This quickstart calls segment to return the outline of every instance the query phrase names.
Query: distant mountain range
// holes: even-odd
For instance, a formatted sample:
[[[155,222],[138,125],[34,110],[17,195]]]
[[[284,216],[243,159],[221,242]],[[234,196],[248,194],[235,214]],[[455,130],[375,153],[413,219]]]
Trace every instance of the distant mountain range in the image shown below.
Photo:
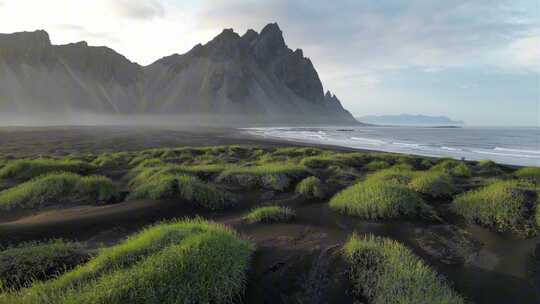
[[[461,126],[465,123],[462,121],[453,120],[445,116],[434,116],[418,115],[402,114],[400,115],[372,115],[357,117],[358,120],[362,122],[371,124],[392,125],[416,125],[439,126]]]
[[[0,34],[0,119],[17,115],[59,118],[73,116],[78,113],[144,115],[154,114],[159,115],[178,116],[179,121],[193,119],[198,122],[242,124],[246,123],[327,124],[352,124],[357,123],[350,113],[344,109],[336,96],[330,92],[324,93],[322,84],[312,63],[299,48],[294,51],[288,48],[278,25],[274,23],[264,27],[260,33],[249,29],[242,37],[230,29],[226,29],[212,40],[204,45],[198,44],[185,54],[175,54],[162,58],[147,66],[141,66],[127,59],[110,48],[89,46],[85,41],[64,45],[51,45],[48,33],[42,30],[9,34]]]

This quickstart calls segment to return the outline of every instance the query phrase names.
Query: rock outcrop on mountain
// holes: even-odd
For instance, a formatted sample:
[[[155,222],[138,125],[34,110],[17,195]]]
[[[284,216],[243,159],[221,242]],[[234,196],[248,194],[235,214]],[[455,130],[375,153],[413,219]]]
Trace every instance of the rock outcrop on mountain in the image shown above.
[[[30,115],[48,113],[59,117],[79,113],[110,114],[159,114],[176,115],[180,121],[184,117],[205,116],[210,122],[242,124],[258,123],[269,124],[322,124],[350,124],[356,122],[349,112],[344,109],[338,99],[331,92],[324,93],[322,84],[310,59],[305,57],[300,49],[294,51],[288,48],[278,24],[269,24],[259,33],[249,29],[242,37],[231,29],[227,29],[204,45],[199,44],[185,54],[175,54],[161,59],[147,66],[141,66],[130,61],[110,48],[90,46],[85,42],[62,45],[52,45],[46,31],[25,32],[10,34],[0,34],[0,113],[12,115]]]

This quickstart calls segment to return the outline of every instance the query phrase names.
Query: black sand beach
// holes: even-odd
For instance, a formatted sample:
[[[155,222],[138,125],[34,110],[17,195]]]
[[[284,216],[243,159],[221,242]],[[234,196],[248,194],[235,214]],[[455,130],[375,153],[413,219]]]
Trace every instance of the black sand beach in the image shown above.
[[[523,239],[496,233],[475,225],[467,225],[446,210],[449,201],[443,199],[433,203],[443,219],[438,223],[426,223],[403,221],[370,222],[335,213],[323,200],[307,200],[293,193],[282,193],[253,191],[244,193],[235,207],[226,211],[212,212],[198,210],[179,200],[156,201],[148,200],[136,200],[101,206],[79,206],[58,210],[51,208],[39,211],[20,212],[0,216],[0,240],[4,244],[26,241],[60,238],[85,242],[90,249],[117,243],[146,225],[169,219],[199,216],[217,221],[235,229],[244,237],[255,242],[257,249],[248,281],[244,303],[353,303],[347,273],[340,255],[340,248],[353,232],[361,234],[371,233],[396,239],[408,246],[448,279],[458,292],[476,303],[539,303],[539,280],[530,277],[528,264],[540,238]],[[0,128],[0,153],[10,157],[78,154],[138,150],[167,147],[229,145],[253,145],[272,148],[292,145],[284,142],[248,138],[233,129],[185,129],[129,127],[51,127],[47,128]],[[268,225],[262,224],[246,224],[241,217],[256,205],[270,203],[294,208],[298,216],[293,223]],[[452,260],[452,254],[438,252],[420,240],[427,240],[441,246],[440,250],[452,252],[454,244],[444,237],[453,234],[454,227],[459,227],[472,234],[480,244],[467,263]],[[127,171],[102,173],[119,180]]]

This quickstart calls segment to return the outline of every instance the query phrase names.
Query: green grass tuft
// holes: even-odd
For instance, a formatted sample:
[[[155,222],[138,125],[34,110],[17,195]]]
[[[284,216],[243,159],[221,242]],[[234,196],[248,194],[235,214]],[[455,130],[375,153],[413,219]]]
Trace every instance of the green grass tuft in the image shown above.
[[[194,176],[182,174],[162,173],[156,173],[144,180],[139,177],[139,182],[134,184],[132,193],[129,195],[129,199],[152,199],[156,200],[165,199],[182,199],[193,203],[197,206],[210,210],[222,210],[232,205],[234,201],[229,193],[218,189],[213,185],[205,183],[198,178]]]
[[[479,161],[476,167],[478,172],[478,174],[488,176],[494,176],[499,175],[503,173],[503,171],[499,165],[494,162],[490,160],[482,160],[480,161]]]
[[[379,160],[374,160],[376,161],[372,161],[366,165],[366,168],[371,171],[375,171],[385,169],[390,167],[390,165],[388,162]]]
[[[455,198],[452,206],[454,211],[461,215],[471,222],[477,222],[481,224],[495,229],[499,231],[509,231],[523,236],[533,235],[537,232],[534,226],[534,209],[537,208],[537,200],[534,191],[524,188],[517,181],[496,181],[489,185],[477,190],[467,192]]]
[[[276,163],[270,164],[247,167],[234,167],[224,170],[219,176],[217,181],[240,186],[247,188],[262,188],[280,191],[284,191],[290,187],[293,181],[301,177],[306,174],[306,169],[302,166],[285,163]]]
[[[257,223],[262,222],[266,223],[287,222],[292,220],[295,216],[295,212],[291,209],[287,207],[273,206],[268,206],[264,207],[260,207],[253,210],[242,218],[249,223]]]
[[[385,169],[381,170],[369,175],[366,180],[372,183],[384,183],[382,184],[390,183],[398,185],[402,185],[404,186],[409,184],[412,180],[415,175],[415,172],[408,170],[404,170],[399,167],[391,167],[393,168]]]
[[[87,263],[50,281],[35,284],[29,288],[14,292],[0,293],[0,302],[13,304],[28,303],[40,304],[45,303],[106,303],[110,304],[133,303],[162,303],[166,304],[183,303],[231,303],[239,300],[245,288],[246,274],[254,248],[250,242],[242,240],[232,231],[221,225],[197,219],[159,224],[146,229],[118,245],[105,249]]]
[[[302,180],[296,187],[296,192],[307,198],[311,198],[322,199],[326,196],[325,188],[321,180],[313,175]]]
[[[529,181],[540,184],[540,167],[525,167],[516,171],[514,174],[517,178]]]
[[[10,247],[0,252],[0,286],[6,289],[17,289],[30,286],[33,282],[50,279],[63,272],[68,271],[78,265],[88,260],[89,256],[78,243],[66,242],[62,240],[53,240],[41,243],[37,242],[23,243],[14,247]]]
[[[88,163],[83,161],[71,160],[41,159],[36,159],[34,160],[15,160],[10,162],[0,170],[0,179],[13,179],[19,181],[26,181],[44,174],[55,172],[71,172],[81,174],[86,174],[92,171],[94,167]]]
[[[92,163],[94,165],[100,167],[118,167],[125,164],[129,163],[130,156],[129,153],[125,152],[119,152],[115,153],[104,153],[98,156]]]
[[[416,304],[420,303],[441,304],[462,304],[466,301],[450,287],[445,280],[406,247],[398,242],[390,239],[369,236],[361,238],[353,234],[344,247],[344,255],[351,269],[350,274],[355,294],[368,298],[370,304]]]
[[[467,177],[471,177],[472,173],[471,169],[469,167],[466,163],[462,162],[450,170],[450,174],[457,177],[461,177],[465,178]]]
[[[426,172],[418,172],[408,185],[409,188],[417,192],[428,195],[432,197],[450,197],[456,190],[451,178],[449,175],[443,172],[433,171],[428,171]]]
[[[430,207],[413,191],[403,186],[390,183],[371,182],[367,181],[356,184],[345,189],[338,193],[331,199],[329,204],[331,208],[348,215],[359,217],[365,219],[384,219],[407,218],[413,218],[426,215],[432,212]]]
[[[118,193],[116,188],[110,179],[100,176],[91,176],[83,177],[74,173],[61,172],[63,173],[53,173],[41,176],[37,178],[0,192],[0,209],[8,210],[15,209],[29,209],[37,207],[45,207],[49,205],[63,203],[94,203],[111,200],[117,197]]]

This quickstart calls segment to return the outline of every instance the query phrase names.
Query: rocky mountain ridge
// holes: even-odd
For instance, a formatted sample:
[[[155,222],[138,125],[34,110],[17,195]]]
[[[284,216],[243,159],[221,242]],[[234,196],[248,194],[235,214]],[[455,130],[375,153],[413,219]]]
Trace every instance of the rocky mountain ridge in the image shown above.
[[[277,123],[350,124],[356,122],[350,113],[343,108],[337,97],[329,92],[324,93],[322,84],[310,59],[305,57],[301,49],[294,50],[288,49],[278,24],[266,25],[260,33],[249,29],[243,36],[228,28],[206,44],[198,44],[185,54],[176,54],[162,58],[147,66],[140,66],[109,48],[90,46],[85,42],[62,45],[52,45],[46,31],[24,32],[9,34],[0,34],[0,113],[12,115],[35,115],[43,113],[60,116],[71,115],[81,112],[99,114],[162,114],[182,116],[198,116],[212,117],[211,121],[243,123]]]

